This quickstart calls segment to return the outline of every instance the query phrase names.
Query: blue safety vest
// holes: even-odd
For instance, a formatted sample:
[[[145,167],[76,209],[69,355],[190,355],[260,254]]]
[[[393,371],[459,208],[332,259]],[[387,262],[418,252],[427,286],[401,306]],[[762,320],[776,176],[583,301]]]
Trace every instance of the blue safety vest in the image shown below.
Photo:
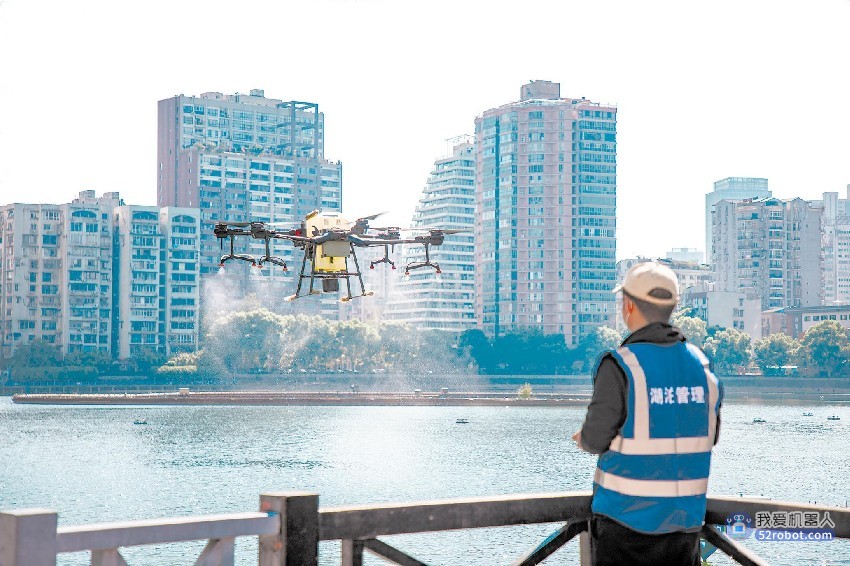
[[[630,344],[610,353],[628,378],[627,417],[608,450],[599,456],[594,478],[593,511],[611,518],[639,532],[655,534],[698,529],[704,521],[711,452],[714,442],[722,391],[717,379],[710,370],[707,358],[698,347],[684,342],[663,345],[644,343]]]

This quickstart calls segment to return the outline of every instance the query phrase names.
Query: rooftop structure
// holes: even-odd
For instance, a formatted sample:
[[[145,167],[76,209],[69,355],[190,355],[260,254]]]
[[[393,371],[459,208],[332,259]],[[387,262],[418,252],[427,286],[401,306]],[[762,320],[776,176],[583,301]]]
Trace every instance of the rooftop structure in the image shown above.
[[[705,225],[706,241],[705,253],[706,263],[711,263],[712,259],[713,231],[713,215],[714,207],[722,200],[735,200],[763,198],[773,196],[768,187],[768,179],[762,178],[738,177],[729,177],[715,182],[712,191],[706,195],[706,207],[705,211],[706,217]]]

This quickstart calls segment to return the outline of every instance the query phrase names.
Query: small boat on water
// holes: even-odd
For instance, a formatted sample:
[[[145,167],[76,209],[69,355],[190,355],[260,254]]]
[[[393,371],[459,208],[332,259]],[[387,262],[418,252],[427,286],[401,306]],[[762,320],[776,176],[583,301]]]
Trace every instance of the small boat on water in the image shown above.
[[[803,416],[813,416],[813,413],[811,412],[805,412],[804,411]]]
[[[841,418],[836,415],[832,415],[828,417],[827,416],[827,420],[837,421]]]
[[[148,423],[146,419],[136,419],[134,422],[135,425],[147,425]]]
[[[457,419],[456,420],[456,424],[468,424],[469,422],[467,419],[463,418],[459,418]]]
[[[752,422],[755,423],[765,423],[766,421],[766,420],[759,417],[755,418],[754,418]]]

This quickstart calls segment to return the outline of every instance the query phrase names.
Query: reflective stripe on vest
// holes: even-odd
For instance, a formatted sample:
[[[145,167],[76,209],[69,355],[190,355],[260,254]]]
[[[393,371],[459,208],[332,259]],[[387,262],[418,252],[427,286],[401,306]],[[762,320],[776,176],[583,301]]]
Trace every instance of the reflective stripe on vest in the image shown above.
[[[626,374],[629,384],[626,421],[606,452],[600,455],[594,478],[593,511],[610,517],[638,531],[650,533],[659,533],[695,529],[703,523],[711,451],[714,441],[721,392],[717,378],[710,372],[708,360],[698,347],[684,343],[671,345],[636,344],[618,349],[613,355]],[[665,392],[663,400],[658,397],[659,389]],[[675,390],[684,396],[672,397]]]
[[[633,352],[625,346],[617,350],[618,356],[631,372],[635,392],[644,391],[647,395],[634,395],[634,438],[625,438],[621,435],[615,436],[610,445],[609,449],[625,454],[639,455],[697,453],[710,451],[714,445],[717,414],[716,408],[719,398],[718,379],[710,372],[708,360],[700,349],[688,343],[687,348],[702,364],[708,387],[708,404],[709,410],[708,435],[699,437],[649,438],[649,417],[648,402],[649,398],[644,372]]]
[[[708,478],[672,481],[666,480],[640,480],[627,478],[604,472],[597,468],[593,481],[602,487],[625,495],[655,497],[668,497],[672,493],[678,496],[689,496],[706,494]]]

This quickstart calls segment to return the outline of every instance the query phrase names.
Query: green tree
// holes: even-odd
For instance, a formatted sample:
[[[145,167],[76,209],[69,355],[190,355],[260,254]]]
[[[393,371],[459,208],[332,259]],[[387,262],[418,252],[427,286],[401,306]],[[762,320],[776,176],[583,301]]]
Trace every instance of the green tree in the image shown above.
[[[708,326],[706,329],[707,335],[710,339],[716,336],[716,334],[724,330],[725,330],[725,328],[721,326],[717,325],[711,325],[713,326]]]
[[[165,354],[159,352],[151,348],[145,348],[131,357],[136,366],[138,372],[143,374],[152,373],[167,361]]]
[[[579,344],[577,349],[583,353],[583,358],[584,362],[583,369],[586,372],[592,370],[594,365],[601,354],[606,351],[613,350],[619,347],[622,341],[622,336],[614,329],[607,327],[597,327],[585,337]]]
[[[764,375],[769,376],[782,375],[783,371],[781,367],[791,365],[796,358],[800,346],[799,342],[782,333],[775,333],[756,341],[753,346],[754,360]]]
[[[807,331],[801,341],[801,356],[804,364],[810,372],[815,373],[822,377],[835,377],[840,375],[850,373],[850,332],[842,327],[837,321],[822,321]]]
[[[218,317],[213,321],[205,338],[205,344],[200,365],[216,374],[224,375],[262,369],[268,371],[276,369],[281,358],[281,335],[284,322],[282,316],[263,308],[246,311],[231,312]]]
[[[462,372],[466,373],[471,361],[467,353],[458,347],[458,336],[453,332],[438,330],[425,330],[417,332],[419,339],[419,353],[422,364],[426,371],[443,374]]]
[[[58,347],[42,340],[35,340],[34,342],[17,347],[10,360],[9,368],[33,367],[58,366],[62,363],[62,356]]]
[[[696,346],[702,347],[708,335],[706,322],[700,318],[688,316],[684,316],[680,314],[671,319],[672,324],[681,330],[687,339]]]
[[[737,373],[737,369],[741,366],[745,366],[749,363],[751,356],[751,339],[749,335],[736,329],[724,329],[706,340],[704,347],[705,351],[713,359],[715,371],[721,374],[730,374]]]
[[[174,354],[168,359],[164,365],[176,367],[182,367],[197,366],[199,360],[203,351],[197,352],[182,352]]]
[[[365,323],[359,320],[350,320],[334,324],[333,333],[334,350],[337,354],[335,365],[343,368],[360,370],[370,363],[380,347],[380,336],[374,326]]]
[[[41,340],[37,340],[30,343],[17,347],[7,363],[9,371],[9,379],[14,382],[53,381],[59,379],[65,379],[62,356],[59,348],[47,342]]]
[[[68,353],[64,359],[64,364],[70,368],[77,368],[90,367],[94,368],[96,372],[102,374],[108,372],[111,367],[113,360],[109,354],[100,350],[95,351],[80,351]]]
[[[458,348],[467,353],[477,366],[480,373],[485,374],[490,373],[495,363],[493,348],[491,343],[480,329],[471,329],[462,332],[458,339]]]
[[[377,364],[391,371],[402,371],[406,369],[420,369],[419,348],[419,341],[412,327],[405,323],[390,321],[383,321],[377,328],[380,338],[380,349],[376,357]]]
[[[296,346],[293,365],[301,369],[308,369],[327,370],[335,364],[341,354],[336,341],[334,323],[318,316],[297,315],[294,321],[295,327],[293,331],[301,336]]]
[[[532,387],[530,383],[527,382],[520,386],[517,391],[517,395],[519,399],[526,400],[531,399],[533,395],[533,391]]]

